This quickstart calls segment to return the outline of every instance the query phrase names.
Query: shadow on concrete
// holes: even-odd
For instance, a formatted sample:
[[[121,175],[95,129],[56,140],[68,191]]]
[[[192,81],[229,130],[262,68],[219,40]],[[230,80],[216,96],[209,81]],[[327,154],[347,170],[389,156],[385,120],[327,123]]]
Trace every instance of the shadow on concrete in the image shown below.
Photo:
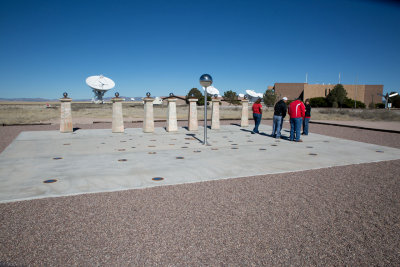
[[[251,130],[243,129],[243,128],[239,130],[246,132],[253,133],[253,131]]]
[[[73,127],[73,132],[75,132],[81,129],[82,128],[76,127],[74,129]]]
[[[203,143],[203,140],[200,140],[197,136],[196,138],[196,134],[186,134],[186,135],[191,137],[197,140],[201,143]]]

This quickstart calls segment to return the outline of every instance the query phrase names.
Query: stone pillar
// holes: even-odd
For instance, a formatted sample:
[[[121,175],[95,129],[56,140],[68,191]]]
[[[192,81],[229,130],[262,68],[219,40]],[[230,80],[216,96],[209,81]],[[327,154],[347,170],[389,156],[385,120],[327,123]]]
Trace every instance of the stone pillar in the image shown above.
[[[197,103],[198,99],[197,99],[191,98],[193,99],[188,99],[189,103],[189,111],[188,126],[188,130],[191,131],[196,131],[198,130],[198,126],[197,109]]]
[[[211,129],[220,129],[220,111],[219,113],[220,105],[220,100],[218,99],[212,99],[212,116],[211,121],[212,119],[211,125]]]
[[[113,103],[112,110],[113,108],[112,119],[112,132],[115,133],[123,133],[124,131],[124,126],[122,108],[122,103],[123,99],[121,98],[119,98],[119,94],[117,93],[114,95],[117,96],[111,99],[111,100]]]
[[[61,113],[60,128],[60,132],[64,133],[73,132],[72,116],[71,111],[71,103],[72,99],[67,97],[68,95],[67,93],[63,93],[64,96],[65,97],[60,99],[61,103]]]
[[[241,123],[241,127],[247,127],[249,126],[248,115],[248,105],[249,101],[247,99],[243,99],[242,101],[241,99],[242,105],[242,110]]]
[[[143,128],[143,132],[148,133],[154,132],[154,119],[153,104],[154,98],[151,98],[149,93],[146,98],[142,99],[144,100],[144,113]]]
[[[177,131],[178,131],[177,121],[176,104],[177,99],[175,98],[169,98],[168,100],[167,98],[168,104],[167,125],[166,131],[167,130],[168,132]]]

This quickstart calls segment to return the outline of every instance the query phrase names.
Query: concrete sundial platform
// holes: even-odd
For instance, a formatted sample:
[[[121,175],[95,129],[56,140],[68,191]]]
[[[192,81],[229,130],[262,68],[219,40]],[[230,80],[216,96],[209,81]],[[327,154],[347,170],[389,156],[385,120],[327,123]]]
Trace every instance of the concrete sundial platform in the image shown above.
[[[222,126],[220,130],[209,130],[208,134],[210,146],[202,146],[203,128],[196,132],[190,132],[182,128],[177,132],[166,132],[164,128],[156,128],[154,133],[143,133],[141,128],[130,128],[119,134],[113,134],[110,129],[80,130],[73,133],[62,133],[55,131],[22,132],[0,155],[0,202],[9,202],[30,199],[141,188],[258,175],[288,172],[362,163],[400,159],[400,150],[393,148],[313,134],[303,137],[304,143],[290,142],[286,140],[276,140],[266,135],[250,134],[251,127],[244,129],[234,125]],[[262,124],[259,131],[270,134],[272,127]],[[52,183],[43,183],[47,180],[58,180]],[[162,177],[162,180],[152,180],[156,177]],[[283,129],[284,136],[290,134]]]

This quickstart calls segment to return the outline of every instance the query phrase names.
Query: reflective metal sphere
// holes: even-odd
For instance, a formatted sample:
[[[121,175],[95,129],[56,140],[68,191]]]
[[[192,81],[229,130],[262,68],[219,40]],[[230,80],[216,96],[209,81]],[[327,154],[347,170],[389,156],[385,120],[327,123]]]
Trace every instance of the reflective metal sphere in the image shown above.
[[[117,91],[115,94],[116,95],[114,96],[118,98],[119,97],[119,93]]]
[[[207,74],[203,74],[200,78],[200,83],[203,87],[207,87],[211,86],[212,82],[213,84],[213,80],[211,76],[212,75]]]
[[[68,94],[69,93],[65,92],[63,94],[64,98],[67,98]]]
[[[172,93],[170,93],[169,96],[172,97],[175,95]]]
[[[215,99],[219,97],[218,96],[217,94],[214,94],[214,97]]]
[[[148,97],[152,96],[151,95],[150,92],[147,92],[146,95]]]

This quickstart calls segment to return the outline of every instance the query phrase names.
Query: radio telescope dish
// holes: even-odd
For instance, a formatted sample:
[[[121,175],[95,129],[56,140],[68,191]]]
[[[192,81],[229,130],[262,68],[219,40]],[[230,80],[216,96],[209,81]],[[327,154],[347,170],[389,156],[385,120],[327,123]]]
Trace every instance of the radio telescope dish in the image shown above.
[[[252,97],[258,97],[258,95],[255,91],[251,90],[246,90],[246,94],[247,94]]]
[[[94,98],[91,100],[96,103],[104,103],[103,98],[104,94],[109,90],[115,87],[115,84],[113,80],[102,75],[94,75],[96,76],[91,76],[86,79],[86,82],[88,86],[92,88],[92,90],[94,93]]]
[[[217,95],[221,94],[219,92],[219,90],[212,86],[208,86],[210,87],[207,87],[207,93],[213,95],[217,94]],[[202,86],[203,90],[205,90],[204,86],[203,88]]]
[[[248,96],[249,101],[253,102],[257,100],[258,98],[262,98],[263,96],[263,94],[261,93],[256,93],[255,91],[251,90],[247,90],[245,91],[247,96]]]

